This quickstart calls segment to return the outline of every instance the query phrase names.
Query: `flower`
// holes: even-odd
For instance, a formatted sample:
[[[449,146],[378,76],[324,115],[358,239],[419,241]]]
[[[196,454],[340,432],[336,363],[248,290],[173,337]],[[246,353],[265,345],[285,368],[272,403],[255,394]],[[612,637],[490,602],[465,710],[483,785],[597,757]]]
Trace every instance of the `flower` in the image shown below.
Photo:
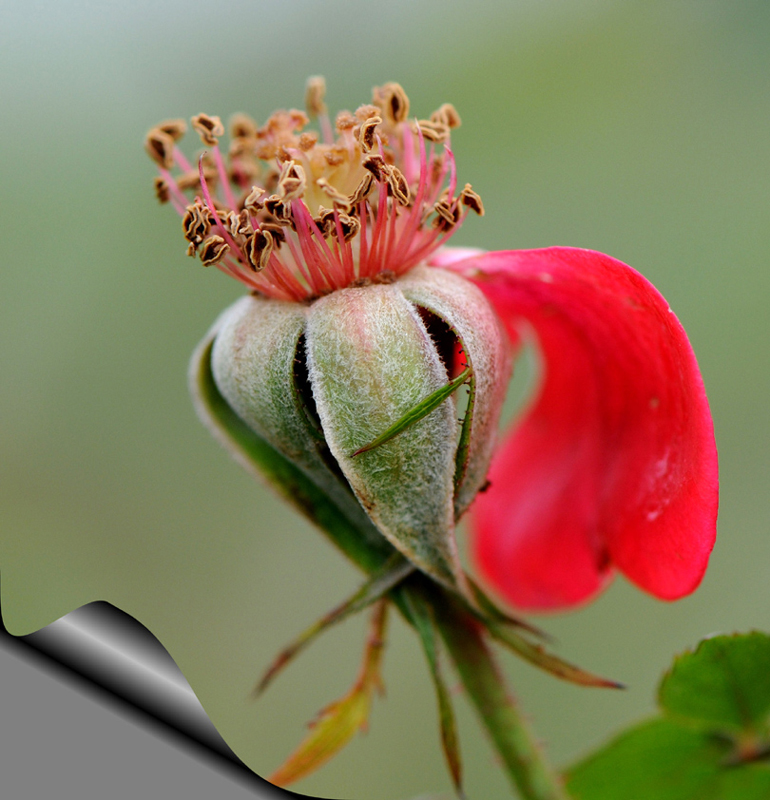
[[[638,272],[604,254],[572,248],[487,253],[445,246],[470,211],[483,214],[482,201],[468,183],[459,192],[449,133],[461,122],[453,106],[444,104],[427,120],[411,120],[407,95],[394,83],[374,89],[373,102],[337,116],[335,136],[325,108],[323,81],[308,81],[307,111],[276,111],[262,127],[242,114],[232,119],[227,160],[218,147],[225,128],[219,118],[199,113],[191,122],[207,148],[193,168],[175,144],[186,128],[180,120],[165,121],[147,134],[146,148],[161,170],[154,186],[160,202],[171,202],[182,217],[188,254],[233,276],[252,291],[218,320],[211,368],[220,391],[243,420],[332,495],[353,494],[379,531],[420,569],[470,596],[454,542],[454,523],[471,504],[472,554],[485,580],[513,606],[531,610],[569,607],[587,600],[605,587],[616,569],[658,598],[675,599],[693,591],[701,580],[714,542],[718,491],[713,427],[700,374],[685,332],[663,298]],[[493,455],[497,424],[512,357],[528,337],[534,337],[543,356],[543,377],[531,405]],[[459,386],[470,387],[459,435],[455,423]],[[310,118],[318,118],[321,134],[304,130]]]

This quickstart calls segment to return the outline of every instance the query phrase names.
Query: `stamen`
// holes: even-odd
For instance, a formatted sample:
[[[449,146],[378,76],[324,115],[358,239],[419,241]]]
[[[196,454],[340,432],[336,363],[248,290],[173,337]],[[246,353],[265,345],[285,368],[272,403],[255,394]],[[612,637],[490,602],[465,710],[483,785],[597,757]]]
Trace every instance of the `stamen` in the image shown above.
[[[240,249],[230,236],[222,222],[218,214],[210,193],[204,174],[203,165],[203,156],[199,161],[199,174],[201,186],[205,201],[215,220],[224,235],[224,237],[238,261],[242,261],[242,257]]]
[[[230,129],[230,136],[234,139],[252,139],[256,138],[257,126],[254,120],[244,113],[236,113],[231,117],[229,125]]]
[[[224,127],[219,116],[211,116],[201,113],[191,118],[193,127],[199,135],[204,144],[213,147],[218,144],[218,138],[224,134]]]
[[[250,238],[248,242],[247,256],[251,267],[254,272],[259,272],[265,268],[268,263],[273,250],[274,243],[273,238],[271,233],[267,231],[257,230]]]
[[[409,187],[403,174],[397,167],[392,166],[388,168],[387,181],[389,188],[394,198],[403,206],[408,206],[410,199],[410,192]]]
[[[382,122],[382,118],[378,116],[371,116],[366,121],[361,124],[358,138],[362,148],[365,152],[369,152],[374,147],[376,134],[376,129]]]
[[[163,180],[166,182],[172,194],[172,201],[180,214],[183,214],[188,201],[170,172],[160,167],[159,171]]]
[[[470,184],[466,183],[459,197],[459,198],[463,205],[474,211],[479,216],[484,216],[485,213],[483,203],[480,196],[473,190]]]
[[[243,207],[249,211],[255,218],[259,212],[264,208],[264,204],[261,200],[265,193],[265,190],[258,186],[253,186],[251,190],[244,200]]]
[[[291,161],[285,163],[279,178],[278,186],[279,194],[285,202],[302,197],[305,191],[307,183],[305,172],[302,166]]]
[[[407,96],[402,87],[397,83],[388,83],[380,87],[375,88],[373,95],[373,103],[381,108],[390,122],[395,124],[404,122],[408,118],[409,106],[409,101]]]
[[[230,247],[221,236],[213,235],[203,241],[201,246],[200,257],[204,266],[209,266],[217,263],[229,252]]]
[[[162,131],[169,135],[174,142],[178,141],[186,133],[187,127],[185,120],[181,119],[171,119],[160,123],[157,127]]]
[[[306,94],[305,99],[307,111],[310,118],[318,118],[321,128],[323,137],[326,144],[331,144],[334,140],[333,132],[331,126],[326,105],[324,101],[326,90],[325,79],[321,76],[311,76],[306,83]]]
[[[375,180],[382,182],[386,179],[387,173],[387,164],[386,164],[383,156],[379,154],[371,154],[366,156],[362,162],[362,166],[371,173]]]
[[[461,118],[453,105],[449,103],[445,103],[436,111],[431,116],[431,121],[441,123],[452,129],[459,127],[461,123]]]
[[[166,180],[158,176],[154,180],[155,193],[159,203],[163,204],[168,202],[170,198],[170,191],[169,186]]]
[[[214,158],[219,179],[222,186],[227,204],[232,208],[236,207],[236,202],[232,191],[227,173],[218,144],[215,139],[213,148]]]
[[[442,122],[435,122],[431,120],[418,120],[416,124],[419,128],[427,140],[439,143],[444,143],[449,140],[450,131],[448,125]]]
[[[230,143],[223,154],[217,140],[225,133],[220,118],[203,114],[192,117],[192,125],[208,148],[194,169],[175,145],[187,129],[183,120],[167,120],[152,128],[144,141],[148,153],[160,169],[153,187],[159,202],[171,202],[180,214],[189,252],[266,296],[295,301],[311,299],[347,285],[395,279],[422,261],[454,233],[471,210],[480,215],[485,213],[481,199],[468,183],[456,197],[457,180],[455,160],[449,144],[450,131],[461,123],[455,108],[445,103],[427,119],[409,121],[409,99],[400,85],[391,82],[373,90],[373,104],[359,105],[354,114],[344,111],[336,117],[336,139],[327,113],[323,78],[309,79],[306,92],[307,114],[297,110],[274,112],[260,129],[249,116],[237,114],[229,121]],[[323,136],[303,130],[310,116],[319,121]],[[184,192],[201,194],[191,203]]]
[[[358,207],[360,203],[366,199],[373,190],[375,186],[375,180],[371,173],[366,173],[352,195],[351,194],[348,198],[349,205],[353,208]]]
[[[145,141],[145,149],[148,154],[159,166],[167,170],[172,168],[174,164],[173,154],[174,148],[174,140],[172,136],[158,127],[148,132]]]
[[[303,132],[299,139],[299,148],[304,152],[310,151],[316,144],[318,140],[318,134],[311,132]]]
[[[326,179],[324,177],[317,179],[316,184],[333,202],[335,206],[343,208],[347,211],[349,211],[351,207],[351,198],[347,195],[341,192]]]
[[[450,178],[448,187],[449,197],[453,197],[455,192],[457,183],[456,164],[453,152],[449,146],[445,144],[444,149],[446,157],[449,163]]]

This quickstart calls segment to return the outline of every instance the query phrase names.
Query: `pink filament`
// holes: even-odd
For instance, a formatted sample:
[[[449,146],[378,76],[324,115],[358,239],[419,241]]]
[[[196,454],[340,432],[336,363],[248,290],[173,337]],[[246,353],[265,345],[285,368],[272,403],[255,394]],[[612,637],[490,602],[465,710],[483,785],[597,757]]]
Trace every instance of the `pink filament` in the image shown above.
[[[408,184],[417,183],[410,208],[401,207],[393,197],[389,203],[387,181],[381,180],[376,184],[377,200],[372,196],[360,202],[358,209],[360,228],[356,236],[357,247],[345,238],[339,211],[334,209],[333,233],[326,239],[302,198],[290,202],[293,225],[284,227],[286,249],[281,252],[278,245],[272,253],[264,270],[255,273],[241,247],[223,224],[204,174],[202,158],[197,164],[203,200],[215,222],[214,230],[223,237],[231,250],[216,266],[223,272],[265,295],[283,300],[300,301],[348,286],[357,279],[371,279],[386,270],[402,274],[429,256],[431,252],[447,241],[467,215],[467,210],[449,231],[422,227],[424,215],[437,201],[448,175],[447,196],[452,203],[457,184],[455,160],[450,147],[445,145],[442,157],[436,154],[434,144],[427,150],[424,135],[418,125],[414,132],[404,126],[400,139],[391,142]],[[213,156],[226,205],[235,212],[238,206],[220,148],[215,146]],[[172,204],[180,215],[184,215],[188,201],[169,170],[161,169],[161,174],[168,185]],[[190,171],[190,165],[176,147],[173,160],[181,171]],[[324,140],[332,136],[331,125],[327,117],[320,120]],[[258,217],[251,217],[251,225],[259,231]],[[378,151],[384,158],[384,148],[378,136]]]

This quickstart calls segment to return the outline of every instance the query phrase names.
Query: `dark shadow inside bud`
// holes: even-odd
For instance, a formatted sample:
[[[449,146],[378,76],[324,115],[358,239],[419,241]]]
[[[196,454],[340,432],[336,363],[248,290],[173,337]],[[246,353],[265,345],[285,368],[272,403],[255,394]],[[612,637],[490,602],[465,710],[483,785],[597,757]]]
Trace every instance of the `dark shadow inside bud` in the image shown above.
[[[429,335],[433,341],[440,359],[447,372],[448,379],[452,380],[463,372],[468,365],[463,346],[461,341],[452,327],[442,318],[433,312],[417,305],[417,310]],[[458,414],[458,422],[463,423],[468,403],[468,388],[464,387],[455,393],[454,397]]]
[[[349,485],[337,461],[332,454],[326,442],[321,421],[318,413],[307,366],[306,347],[305,337],[303,334],[298,341],[294,359],[293,376],[294,386],[299,405],[305,415],[309,434],[316,440],[316,445],[319,453],[327,467],[348,489]]]
[[[317,411],[316,405],[311,386],[307,367],[305,335],[299,338],[294,360],[293,377],[295,389],[301,406],[306,416],[311,432],[320,441],[324,440],[324,436],[321,421]]]
[[[452,328],[445,320],[429,310],[418,306],[417,310],[429,335],[433,341],[439,356],[450,380],[458,376],[467,366],[461,342]]]

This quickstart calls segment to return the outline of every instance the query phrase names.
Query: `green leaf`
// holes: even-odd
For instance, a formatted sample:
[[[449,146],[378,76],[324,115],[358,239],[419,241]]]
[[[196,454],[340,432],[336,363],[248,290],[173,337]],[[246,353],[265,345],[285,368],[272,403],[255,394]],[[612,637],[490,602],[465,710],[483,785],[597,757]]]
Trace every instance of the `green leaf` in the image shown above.
[[[754,632],[744,635],[718,636],[702,641],[694,652],[687,652],[676,659],[672,668],[662,681],[659,692],[659,701],[663,711],[712,729],[748,733],[766,733],[768,717],[770,713],[770,637],[762,633]]]
[[[442,387],[432,393],[411,409],[392,425],[368,444],[358,449],[351,454],[351,458],[369,451],[389,441],[412,425],[425,417],[433,411],[461,386],[471,378],[471,368],[467,367],[462,373]]]
[[[661,682],[658,699],[664,715],[630,730],[573,768],[568,774],[568,787],[575,800],[745,800],[770,800],[770,732],[767,725],[770,712],[770,636],[754,632],[749,634],[718,636],[702,641],[695,650],[679,656]]]
[[[728,740],[702,731],[686,728],[669,719],[657,719],[642,724],[623,734],[600,751],[571,770],[567,777],[567,787],[574,800],[767,800],[770,796],[770,767],[756,763],[737,768],[725,765],[733,746]]]

